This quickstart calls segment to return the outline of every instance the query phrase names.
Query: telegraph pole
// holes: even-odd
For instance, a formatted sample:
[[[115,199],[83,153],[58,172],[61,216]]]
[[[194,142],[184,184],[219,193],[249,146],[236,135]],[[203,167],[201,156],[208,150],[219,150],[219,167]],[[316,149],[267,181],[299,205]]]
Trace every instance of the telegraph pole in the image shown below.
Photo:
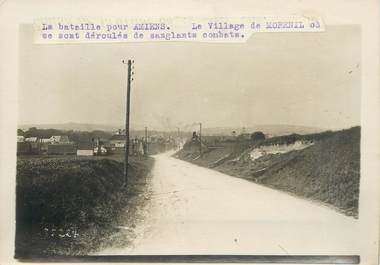
[[[177,127],[177,131],[178,145],[178,151],[180,148],[180,129],[181,128]]]
[[[199,145],[200,151],[200,157],[202,157],[202,124],[200,121],[199,125],[200,127],[199,137],[200,147]]]
[[[127,62],[128,67],[127,72],[127,83],[126,104],[126,111],[125,132],[125,151],[124,172],[124,185],[127,186],[128,182],[128,168],[129,148],[129,142],[130,114],[130,101],[131,85],[131,81],[133,80],[132,76],[133,72],[131,71],[132,69],[132,65],[133,61],[129,60]],[[126,64],[124,60],[123,59],[123,64]]]
[[[148,153],[148,137],[147,139],[148,135],[147,127],[145,127],[145,151],[144,155],[147,155]]]

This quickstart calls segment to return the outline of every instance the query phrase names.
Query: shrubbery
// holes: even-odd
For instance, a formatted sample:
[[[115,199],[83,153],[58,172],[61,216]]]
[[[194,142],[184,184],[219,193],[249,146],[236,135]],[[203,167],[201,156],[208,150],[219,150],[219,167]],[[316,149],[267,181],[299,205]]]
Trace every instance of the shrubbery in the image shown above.
[[[75,223],[79,225],[86,223],[95,223],[100,224],[105,222],[114,215],[120,206],[119,195],[123,181],[123,164],[115,161],[106,159],[96,160],[83,160],[72,158],[55,158],[45,159],[22,160],[18,160],[17,171],[17,221],[22,223],[33,224],[41,224],[58,225],[70,223]]]
[[[263,132],[259,131],[252,133],[251,136],[251,140],[255,141],[264,140],[265,140],[266,137],[265,136]]]
[[[131,157],[130,162],[127,188],[123,188],[124,175],[123,170],[123,164],[124,156],[107,157],[45,156],[40,157],[32,156],[18,157],[17,163],[16,210],[16,225],[15,258],[28,258],[57,255],[86,255],[91,252],[97,251],[101,246],[111,240],[117,224],[124,216],[126,207],[133,207],[134,198],[144,192],[147,183],[146,179],[153,165],[153,159],[149,157]]]

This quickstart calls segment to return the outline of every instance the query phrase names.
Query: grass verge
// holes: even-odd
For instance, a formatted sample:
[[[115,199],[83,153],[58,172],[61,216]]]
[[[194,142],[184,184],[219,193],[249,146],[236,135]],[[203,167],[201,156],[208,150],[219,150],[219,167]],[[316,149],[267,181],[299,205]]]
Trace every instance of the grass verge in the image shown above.
[[[15,257],[19,259],[26,259],[35,257],[61,255],[84,255],[98,250],[112,241],[112,236],[117,230],[117,222],[127,207],[131,208],[131,203],[135,201],[135,197],[143,193],[147,185],[150,170],[153,165],[153,159],[148,157],[131,158],[128,183],[127,187],[123,186],[124,181],[122,157],[78,157],[74,156],[40,157],[31,156],[18,158],[17,167],[16,206],[16,228]]]

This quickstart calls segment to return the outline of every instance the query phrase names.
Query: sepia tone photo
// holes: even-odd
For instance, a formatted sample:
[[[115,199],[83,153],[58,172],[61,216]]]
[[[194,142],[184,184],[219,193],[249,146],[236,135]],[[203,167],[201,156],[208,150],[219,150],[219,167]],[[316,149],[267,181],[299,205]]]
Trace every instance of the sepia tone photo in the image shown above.
[[[327,26],[324,32],[255,33],[246,43],[187,43],[181,42],[43,45],[33,43],[33,26],[24,24],[20,28],[19,71],[16,194],[16,226],[15,257],[19,259],[62,256],[153,255],[210,255],[223,254],[246,255],[284,255],[327,254],[354,255],[358,236],[357,223],[360,218],[359,197],[360,170],[361,28],[355,25]]]

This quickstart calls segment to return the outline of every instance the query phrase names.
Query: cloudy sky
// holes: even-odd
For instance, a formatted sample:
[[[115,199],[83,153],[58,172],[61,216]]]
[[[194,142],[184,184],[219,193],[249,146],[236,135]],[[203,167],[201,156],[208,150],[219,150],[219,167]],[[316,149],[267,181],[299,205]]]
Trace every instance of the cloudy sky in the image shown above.
[[[22,26],[21,30],[20,55],[19,124],[41,124],[74,122],[113,125],[123,124],[125,112],[126,69],[120,60],[131,58],[135,60],[135,78],[132,89],[131,123],[134,128],[148,127],[162,129],[168,126],[183,126],[201,121],[205,127],[246,127],[258,124],[278,124],[297,125],[336,129],[360,124],[360,28],[356,26],[340,26],[328,27],[325,33],[257,33],[245,44],[171,43],[52,45],[33,45],[31,26]]]

